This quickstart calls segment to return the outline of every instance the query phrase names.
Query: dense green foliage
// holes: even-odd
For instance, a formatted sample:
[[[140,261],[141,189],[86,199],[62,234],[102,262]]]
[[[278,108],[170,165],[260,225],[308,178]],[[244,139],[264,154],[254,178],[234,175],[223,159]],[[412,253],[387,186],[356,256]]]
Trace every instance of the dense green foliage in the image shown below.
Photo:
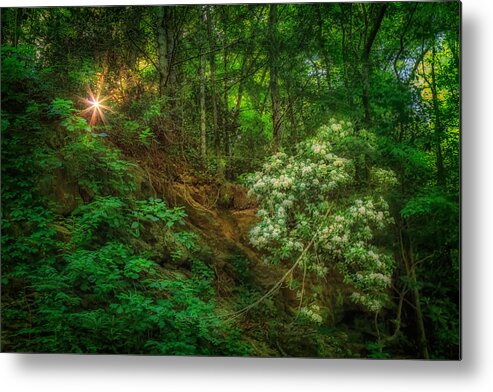
[[[127,171],[129,163],[121,159],[118,152],[92,133],[85,119],[78,116],[70,101],[58,98],[50,102],[48,85],[34,69],[27,75],[27,63],[21,62],[24,51],[8,48],[10,57],[3,57],[8,64],[17,61],[12,79],[3,78],[4,88],[9,91],[10,83],[30,84],[45,94],[47,100],[16,98],[16,113],[2,112],[3,152],[2,167],[3,181],[2,262],[3,302],[9,303],[2,313],[5,346],[14,351],[57,352],[177,354],[247,354],[247,348],[236,341],[236,332],[214,314],[212,272],[201,259],[192,234],[182,230],[186,213],[180,208],[170,208],[160,199],[136,200],[132,178]],[[155,252],[142,250],[138,240],[149,232],[151,225],[159,226],[173,257],[183,257],[184,247],[193,266],[189,275],[178,271],[165,277],[160,271]],[[91,201],[83,203],[68,214],[56,213],[58,206],[47,190],[58,185],[49,173],[61,168],[71,178],[76,178],[78,187],[92,194]]]
[[[459,278],[460,121],[459,68],[459,2],[422,3],[337,3],[210,6],[2,9],[1,129],[2,134],[2,349],[8,351],[229,355],[362,357],[377,358],[458,358],[460,354]],[[240,213],[252,216],[246,225]]]

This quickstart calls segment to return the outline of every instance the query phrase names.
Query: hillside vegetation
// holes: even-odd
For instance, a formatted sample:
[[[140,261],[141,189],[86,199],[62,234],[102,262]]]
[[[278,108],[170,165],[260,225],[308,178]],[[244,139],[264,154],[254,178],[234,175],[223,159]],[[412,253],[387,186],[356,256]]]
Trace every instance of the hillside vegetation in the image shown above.
[[[460,355],[459,274],[459,102],[459,2],[407,3],[393,2],[209,6],[2,9],[1,83],[2,177],[2,350],[13,352],[89,353],[298,357],[458,359]]]

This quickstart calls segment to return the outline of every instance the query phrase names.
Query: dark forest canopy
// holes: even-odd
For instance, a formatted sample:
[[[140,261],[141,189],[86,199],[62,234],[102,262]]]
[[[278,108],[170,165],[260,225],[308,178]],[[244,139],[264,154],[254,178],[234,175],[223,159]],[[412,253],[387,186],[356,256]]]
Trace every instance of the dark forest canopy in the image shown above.
[[[398,358],[459,358],[459,282],[460,2],[445,2],[407,2],[33,8],[3,8],[1,13],[2,53],[2,348],[9,351]]]

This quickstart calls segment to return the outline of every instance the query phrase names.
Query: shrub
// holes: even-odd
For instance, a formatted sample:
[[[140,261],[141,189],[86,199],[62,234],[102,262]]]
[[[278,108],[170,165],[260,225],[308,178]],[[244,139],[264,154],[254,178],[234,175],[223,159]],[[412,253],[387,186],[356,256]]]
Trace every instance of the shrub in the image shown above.
[[[260,207],[258,215],[262,220],[249,232],[252,244],[268,253],[267,260],[272,263],[286,262],[293,263],[302,271],[324,277],[333,265],[343,274],[345,282],[354,288],[352,300],[363,305],[372,312],[378,312],[387,301],[386,293],[391,284],[391,278],[394,267],[392,257],[377,244],[376,237],[392,222],[387,203],[382,196],[396,181],[393,172],[379,168],[372,168],[365,184],[359,181],[356,160],[369,162],[374,148],[374,136],[366,131],[356,132],[350,122],[331,120],[331,125],[322,127],[315,137],[297,145],[297,154],[290,156],[280,151],[264,164],[262,171],[253,174],[249,179],[250,194],[257,197]],[[310,317],[319,321],[318,313],[311,309]]]

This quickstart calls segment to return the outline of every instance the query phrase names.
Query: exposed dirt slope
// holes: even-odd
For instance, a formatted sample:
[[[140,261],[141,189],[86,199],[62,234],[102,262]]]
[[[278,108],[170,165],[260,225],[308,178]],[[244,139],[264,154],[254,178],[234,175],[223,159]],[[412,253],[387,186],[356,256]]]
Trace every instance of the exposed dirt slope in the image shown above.
[[[230,265],[233,258],[240,256],[245,256],[249,262],[248,266],[257,286],[264,289],[268,289],[280,279],[283,274],[283,267],[268,265],[262,261],[262,255],[250,246],[247,234],[257,219],[253,201],[248,201],[245,189],[239,186],[230,186],[228,190],[228,206],[220,206],[217,200],[224,199],[222,193],[225,189],[214,190],[211,185],[186,186],[187,193],[184,197],[184,184],[174,183],[177,200],[186,206],[188,215],[187,222],[191,230],[198,232],[212,250],[215,258],[213,265],[217,276],[218,283],[217,287],[219,295],[228,295],[234,288],[234,268]],[[206,197],[211,194],[216,201],[212,203]]]

